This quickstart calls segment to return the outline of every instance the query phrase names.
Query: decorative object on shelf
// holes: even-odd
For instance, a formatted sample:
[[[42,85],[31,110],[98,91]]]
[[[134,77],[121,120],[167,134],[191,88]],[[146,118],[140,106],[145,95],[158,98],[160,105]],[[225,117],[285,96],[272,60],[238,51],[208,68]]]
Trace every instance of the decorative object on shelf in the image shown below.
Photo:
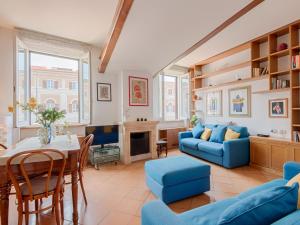
[[[141,119],[137,118],[137,122],[141,121],[139,120]]]
[[[288,44],[286,43],[280,43],[277,47],[277,51],[281,51],[284,50],[288,48]]]
[[[144,118],[144,121],[147,121],[147,118]]]
[[[291,65],[292,69],[300,68],[300,55],[293,55],[291,58]]]
[[[37,104],[37,102],[35,98],[30,98],[29,102],[24,104],[18,104],[21,108],[22,110],[31,112],[32,113],[36,116],[37,121],[35,121],[43,127],[39,129],[38,134],[42,145],[43,144],[48,144],[52,141],[51,140],[54,135],[53,129],[55,129],[54,123],[59,120],[64,118],[66,113],[66,111],[64,110],[60,110],[56,107],[52,108],[46,108],[46,106],[42,104]]]
[[[197,123],[198,121],[198,117],[196,115],[192,115],[191,120],[190,118],[190,122],[193,128]]]
[[[237,88],[229,89],[228,93],[229,99],[229,116],[234,117],[250,117],[251,115],[251,87],[249,86],[245,86],[247,87],[241,87]]]
[[[269,117],[276,118],[287,118],[288,116],[288,99],[286,98],[282,99],[273,99],[269,100]]]
[[[215,91],[213,92],[209,92],[207,93],[206,106],[206,112],[208,116],[221,116],[222,114],[222,91]]]
[[[109,83],[97,83],[97,101],[112,101],[111,90],[111,84]]]
[[[129,106],[147,106],[149,105],[148,100],[148,79],[139,77],[129,76]]]

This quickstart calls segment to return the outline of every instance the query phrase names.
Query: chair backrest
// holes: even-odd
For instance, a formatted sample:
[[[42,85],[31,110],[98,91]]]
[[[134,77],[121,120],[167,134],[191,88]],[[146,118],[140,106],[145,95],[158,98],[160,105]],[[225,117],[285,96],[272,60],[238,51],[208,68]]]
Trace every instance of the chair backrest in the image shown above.
[[[88,155],[88,151],[93,141],[94,137],[94,135],[93,134],[89,134],[89,135],[85,137],[81,143],[80,147],[80,149],[81,147],[80,152],[78,160],[79,164],[79,169],[82,170],[84,168],[86,160]]]
[[[22,179],[23,185],[27,185],[28,192],[30,200],[33,200],[33,191],[32,184],[30,180],[31,176],[35,175],[34,178],[37,178],[36,174],[33,173],[33,168],[36,167],[37,169],[37,164],[42,162],[43,164],[36,173],[40,176],[44,176],[45,178],[44,189],[43,193],[45,197],[49,197],[49,186],[52,175],[57,177],[55,190],[59,193],[66,163],[66,159],[65,155],[61,152],[57,150],[51,149],[44,149],[42,150],[34,150],[21,152],[14,155],[9,158],[6,165],[7,171],[10,178],[15,188],[17,197],[20,203],[22,199],[22,195],[19,180]],[[38,159],[42,161],[37,161],[37,157],[41,157]]]
[[[0,143],[0,148],[5,149],[6,149],[8,148],[4,145]]]

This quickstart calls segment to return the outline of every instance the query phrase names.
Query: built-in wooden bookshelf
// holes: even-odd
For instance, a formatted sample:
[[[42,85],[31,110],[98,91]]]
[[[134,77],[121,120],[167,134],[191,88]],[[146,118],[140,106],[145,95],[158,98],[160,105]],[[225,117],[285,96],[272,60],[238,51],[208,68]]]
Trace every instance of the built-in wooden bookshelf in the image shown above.
[[[282,92],[290,92],[290,102],[289,106],[291,111],[291,121],[292,141],[294,141],[294,132],[300,132],[300,20],[268,33],[236,47],[204,60],[190,67],[191,92],[192,96],[197,92],[208,90],[260,79],[268,79],[268,84],[264,90],[252,92],[252,94],[260,94]],[[250,59],[219,69],[215,71],[202,73],[203,67],[209,64],[241,52],[247,49],[251,50]],[[226,73],[240,69],[251,65],[251,75],[246,77],[214,85],[212,85],[205,83],[205,79],[225,74]],[[194,100],[192,103],[192,114],[194,114],[198,111],[195,107],[195,105],[198,100]]]

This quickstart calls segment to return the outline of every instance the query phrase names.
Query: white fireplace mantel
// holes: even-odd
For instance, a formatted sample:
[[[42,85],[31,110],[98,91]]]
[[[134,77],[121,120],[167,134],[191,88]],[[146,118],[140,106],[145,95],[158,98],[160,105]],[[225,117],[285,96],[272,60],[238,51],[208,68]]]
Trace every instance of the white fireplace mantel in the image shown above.
[[[157,125],[160,121],[128,121],[123,123],[119,125],[122,127],[122,139],[121,156],[121,160],[122,160],[124,164],[129,164],[132,162],[132,158],[130,155],[130,135],[131,133],[142,132],[149,132],[149,142],[150,146],[149,146],[151,158],[156,158],[157,155],[156,150],[157,130]]]

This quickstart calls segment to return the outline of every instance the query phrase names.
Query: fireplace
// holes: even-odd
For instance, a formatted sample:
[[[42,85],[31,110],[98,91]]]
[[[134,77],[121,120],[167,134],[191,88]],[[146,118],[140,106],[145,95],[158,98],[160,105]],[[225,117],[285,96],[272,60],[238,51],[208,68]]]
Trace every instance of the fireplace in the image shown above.
[[[135,133],[130,133],[130,156],[134,156],[142,154],[146,154],[150,152],[149,133],[150,132],[133,132]]]
[[[134,161],[152,158],[157,158],[156,146],[157,134],[157,127],[158,121],[151,121],[127,121],[120,124],[122,128],[121,130],[120,128],[122,140],[121,145],[121,161],[125,164],[129,164]],[[134,149],[138,145],[145,146],[137,148],[139,149]],[[133,147],[133,150],[130,148]]]

